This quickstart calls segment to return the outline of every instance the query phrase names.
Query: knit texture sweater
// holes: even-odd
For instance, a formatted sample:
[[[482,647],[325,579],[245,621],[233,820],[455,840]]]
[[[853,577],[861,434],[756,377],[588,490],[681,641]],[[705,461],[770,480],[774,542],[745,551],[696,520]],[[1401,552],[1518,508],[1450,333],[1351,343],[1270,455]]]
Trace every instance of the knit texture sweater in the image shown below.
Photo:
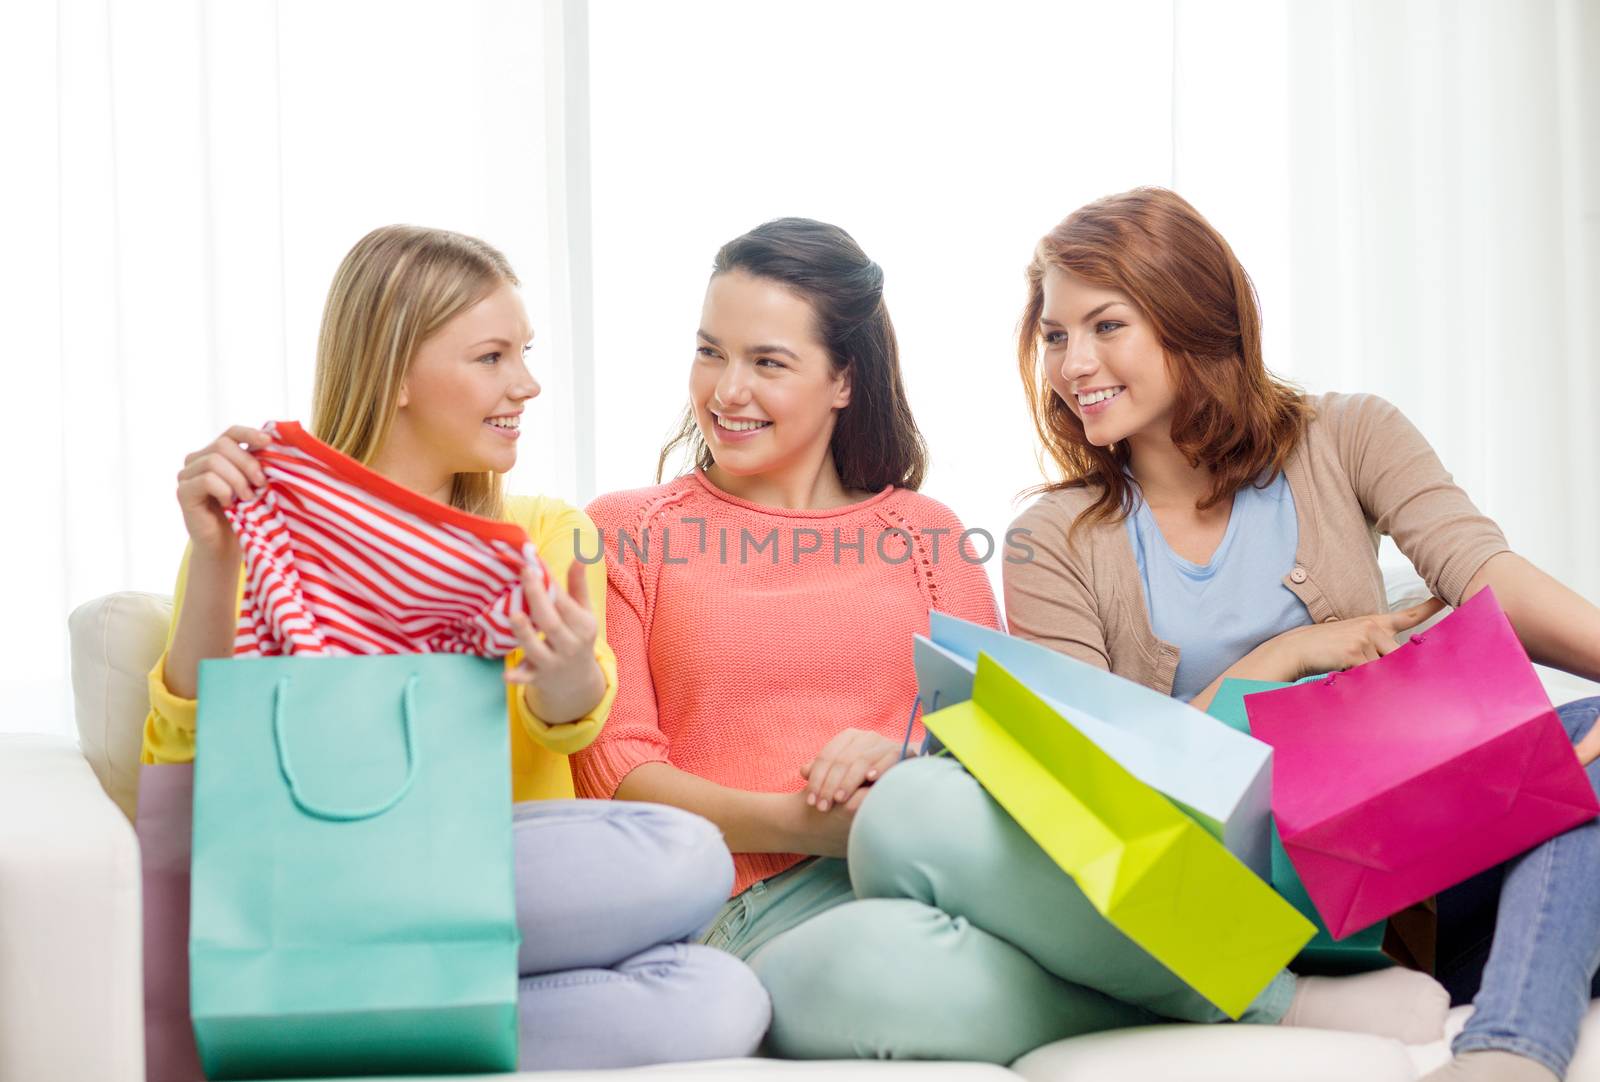
[[[594,743],[571,759],[579,796],[610,798],[627,774],[646,762],[663,762],[721,785],[751,792],[797,792],[805,786],[800,770],[842,729],[863,727],[900,741],[916,699],[912,634],[928,632],[930,609],[998,628],[997,607],[981,560],[987,547],[979,537],[961,548],[962,524],[947,507],[915,492],[891,487],[861,502],[833,509],[791,510],[766,507],[730,496],[697,472],[664,485],[601,496],[586,509],[601,533],[608,571],[606,638],[618,657],[618,692],[606,726]],[[802,854],[736,853],[734,894],[803,860]]]

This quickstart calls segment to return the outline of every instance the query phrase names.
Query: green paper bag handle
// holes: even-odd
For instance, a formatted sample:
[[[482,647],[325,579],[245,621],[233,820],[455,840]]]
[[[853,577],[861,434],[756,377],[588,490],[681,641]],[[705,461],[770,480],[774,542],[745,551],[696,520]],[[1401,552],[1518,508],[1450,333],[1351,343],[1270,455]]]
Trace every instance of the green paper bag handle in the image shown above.
[[[301,791],[298,779],[292,768],[284,730],[284,718],[291,679],[288,675],[280,676],[275,689],[273,713],[273,735],[280,767],[294,802],[300,810],[313,817],[334,822],[355,822],[377,817],[392,809],[407,795],[415,780],[418,758],[414,732],[414,692],[420,676],[414,672],[408,678],[402,694],[402,716],[406,747],[407,773],[399,788],[389,799],[371,807],[355,809],[336,809],[315,804]]]

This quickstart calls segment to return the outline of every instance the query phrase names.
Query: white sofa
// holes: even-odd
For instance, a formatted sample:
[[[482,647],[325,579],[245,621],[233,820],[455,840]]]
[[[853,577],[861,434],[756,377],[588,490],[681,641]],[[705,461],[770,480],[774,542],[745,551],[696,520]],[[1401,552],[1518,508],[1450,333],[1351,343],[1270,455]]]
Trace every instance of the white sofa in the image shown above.
[[[139,853],[132,827],[141,723],[146,709],[145,675],[159,652],[170,610],[167,598],[123,592],[89,602],[71,616],[72,659],[79,741],[43,736],[0,736],[0,1082],[141,1082],[143,1061]],[[1080,1037],[1037,1049],[1006,1068],[982,1064],[743,1060],[596,1072],[566,1072],[493,1077],[555,1079],[682,1077],[772,1079],[817,1075],[845,1082],[854,1079],[998,1080],[1017,1076],[1037,1082],[1280,1082],[1284,1080],[1384,1082],[1414,1079],[1448,1058],[1445,1042],[1413,1047],[1376,1037],[1277,1027],[1172,1025]],[[1577,1082],[1600,1082],[1600,1015],[1592,1010],[1569,1078]],[[1452,1011],[1449,1031],[1459,1030],[1470,1008]]]

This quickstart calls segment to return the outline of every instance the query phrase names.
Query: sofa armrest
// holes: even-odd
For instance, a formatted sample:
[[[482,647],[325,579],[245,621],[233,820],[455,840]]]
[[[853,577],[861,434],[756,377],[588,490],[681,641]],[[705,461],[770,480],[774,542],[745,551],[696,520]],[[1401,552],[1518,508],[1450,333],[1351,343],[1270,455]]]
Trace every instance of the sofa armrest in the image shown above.
[[[141,1082],[144,1074],[139,846],[130,823],[106,793],[74,743],[58,736],[0,734],[0,1078],[48,1082],[93,1079],[109,1082]]]

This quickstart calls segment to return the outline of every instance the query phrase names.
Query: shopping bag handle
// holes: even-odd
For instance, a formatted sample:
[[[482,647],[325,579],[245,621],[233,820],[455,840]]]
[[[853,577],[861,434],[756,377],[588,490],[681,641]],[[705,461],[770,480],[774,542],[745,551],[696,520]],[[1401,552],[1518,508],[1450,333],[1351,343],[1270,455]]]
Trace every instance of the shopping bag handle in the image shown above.
[[[280,676],[275,689],[273,713],[273,735],[280,767],[294,802],[300,810],[313,817],[335,822],[352,822],[375,818],[392,809],[406,796],[415,781],[417,762],[417,753],[414,730],[414,695],[419,676],[413,672],[407,679],[401,701],[407,765],[406,775],[398,790],[387,800],[367,808],[339,809],[318,805],[309,800],[302,791],[291,764],[285,731],[284,717],[291,679],[288,675]]]
[[[921,697],[919,693],[914,700],[898,760],[903,760],[908,757],[909,743],[913,730],[918,710],[921,705]],[[937,711],[940,691],[935,689],[930,712]]]

